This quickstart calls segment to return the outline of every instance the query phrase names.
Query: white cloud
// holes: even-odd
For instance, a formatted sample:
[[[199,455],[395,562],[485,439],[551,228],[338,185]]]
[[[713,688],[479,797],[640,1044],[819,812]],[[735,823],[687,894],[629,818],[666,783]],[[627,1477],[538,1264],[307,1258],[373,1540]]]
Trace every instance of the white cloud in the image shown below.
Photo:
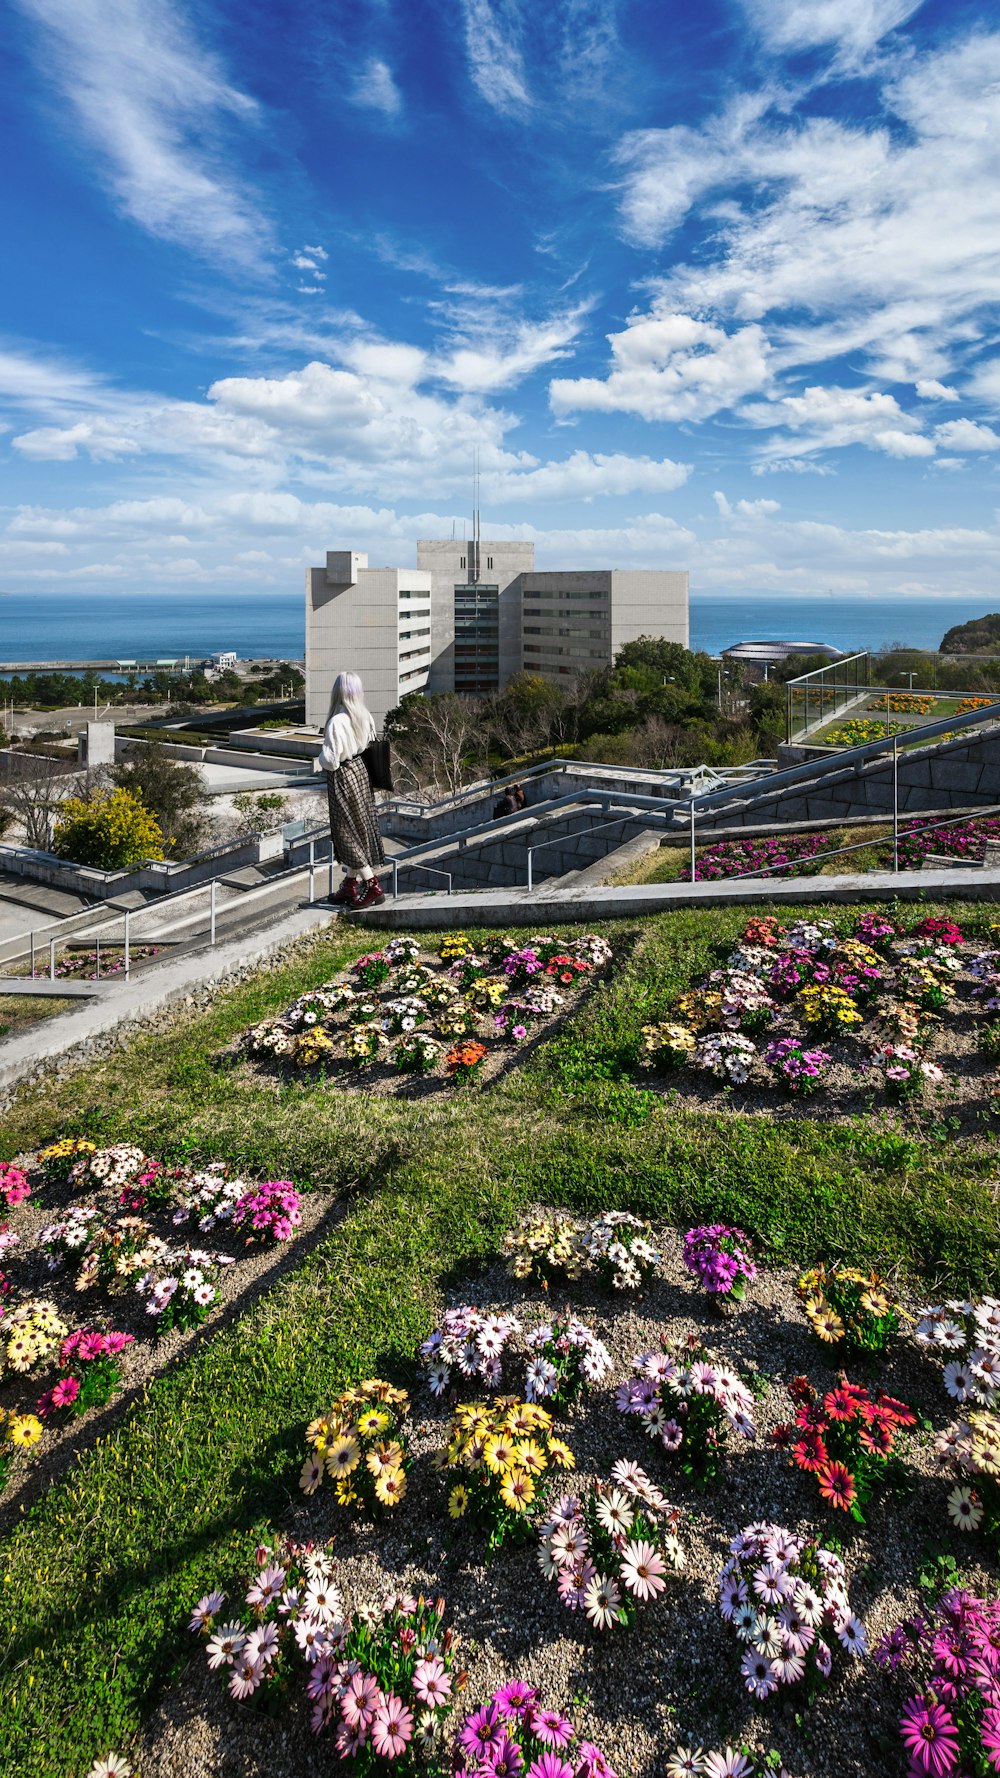
[[[488,393],[513,386],[543,366],[566,357],[579,332],[590,304],[582,304],[538,322],[521,319],[502,307],[489,305],[480,300],[447,311],[454,330],[452,338],[433,355],[428,367],[431,374],[451,387],[470,392]]]
[[[303,247],[302,251],[316,258],[324,261],[328,259],[328,253],[321,245],[307,245]]]
[[[633,132],[620,144],[622,220],[628,237],[641,246],[658,246],[693,216],[705,230],[704,251],[659,280],[660,303],[738,321],[766,320],[776,368],[813,364],[849,353],[866,357],[875,374],[887,379],[939,381],[956,354],[974,353],[1000,284],[1000,34],[977,33],[906,61],[882,91],[883,115],[867,125],[792,109],[789,96],[778,89],[738,97],[704,126]]]
[[[200,41],[172,0],[14,0],[37,28],[37,64],[41,73],[55,83],[98,157],[98,163],[119,207],[150,234],[181,243],[206,257],[245,264],[258,258],[271,233],[253,192],[234,175],[226,139],[234,124],[255,124],[259,110],[254,100],[230,84],[220,62]]]
[[[917,396],[924,400],[932,400],[950,402],[958,401],[960,398],[957,390],[950,386],[946,386],[936,379],[918,379],[915,385]]]
[[[350,101],[357,106],[377,111],[390,120],[396,118],[402,109],[402,97],[389,65],[382,59],[371,56],[352,82],[350,89]]]
[[[521,44],[522,26],[516,0],[460,0],[465,30],[465,48],[472,80],[481,98],[500,113],[517,115],[524,112],[531,105]]]
[[[482,476],[482,495],[484,500],[504,504],[520,501],[557,501],[628,495],[634,493],[662,493],[676,490],[686,482],[691,472],[691,465],[669,460],[656,461],[646,457],[636,458],[621,454],[604,455],[578,450],[564,461],[540,464],[536,467],[487,473]]]
[[[613,367],[606,378],[552,379],[549,400],[557,416],[581,410],[634,413],[649,421],[702,419],[765,387],[769,381],[768,342],[761,328],[753,324],[728,335],[720,326],[656,305],[650,315],[630,317],[624,332],[609,335]]]
[[[885,35],[908,20],[923,5],[923,0],[744,0],[745,9],[751,22],[771,48],[780,51],[798,51],[833,43],[846,58],[871,49]]]
[[[781,509],[781,503],[770,499],[759,499],[751,501],[742,498],[732,505],[723,491],[716,490],[713,495],[720,517],[728,522],[740,519],[749,519],[768,518]]]
[[[765,448],[765,455],[781,457],[817,450],[860,444],[895,457],[933,457],[935,444],[919,432],[919,422],[902,410],[893,395],[814,384],[798,395],[784,395],[770,402],[745,405],[741,414],[750,424],[761,427],[781,427],[786,429]]]
[[[990,427],[965,419],[958,419],[940,424],[935,429],[935,438],[948,450],[962,452],[992,451],[1000,449],[1000,436]]]

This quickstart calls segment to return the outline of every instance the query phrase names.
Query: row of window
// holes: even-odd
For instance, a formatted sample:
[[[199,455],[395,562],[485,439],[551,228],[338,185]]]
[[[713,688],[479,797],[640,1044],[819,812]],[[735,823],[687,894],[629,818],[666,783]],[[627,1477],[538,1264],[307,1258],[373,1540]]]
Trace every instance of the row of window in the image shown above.
[[[523,631],[524,635],[543,636],[556,636],[570,638],[606,640],[607,636],[607,627],[583,629],[577,626],[559,628],[555,628],[538,625],[525,625]]]
[[[427,665],[399,674],[399,683],[401,684],[409,682],[415,679],[426,679],[428,670]]]
[[[430,627],[429,627],[414,630],[400,631],[397,639],[401,642],[431,635]]]
[[[557,600],[562,601],[607,601],[610,594],[605,590],[548,589],[527,587],[522,590],[524,599],[535,599],[547,601]]]
[[[608,660],[608,649],[570,649],[548,643],[542,644],[524,643],[524,654],[564,657],[581,661],[590,661],[595,660],[604,662]]]

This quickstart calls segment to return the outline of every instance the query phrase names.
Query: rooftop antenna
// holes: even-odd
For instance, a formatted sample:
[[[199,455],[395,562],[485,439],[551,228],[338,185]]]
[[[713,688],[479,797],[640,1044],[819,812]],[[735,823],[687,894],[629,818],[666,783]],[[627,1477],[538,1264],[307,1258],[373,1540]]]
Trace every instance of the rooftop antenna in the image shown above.
[[[474,450],[473,524],[473,539],[470,557],[470,582],[478,582],[480,575],[480,511],[479,507],[480,489],[479,447]]]

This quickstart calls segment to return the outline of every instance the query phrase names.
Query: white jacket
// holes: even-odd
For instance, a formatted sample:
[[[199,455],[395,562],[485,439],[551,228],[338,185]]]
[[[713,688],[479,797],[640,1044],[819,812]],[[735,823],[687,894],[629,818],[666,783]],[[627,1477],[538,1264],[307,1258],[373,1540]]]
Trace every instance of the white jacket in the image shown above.
[[[350,719],[345,712],[340,711],[330,718],[325,728],[323,741],[318,758],[315,762],[315,769],[330,772],[358,756],[365,749],[357,747]],[[377,737],[373,722],[366,746]]]

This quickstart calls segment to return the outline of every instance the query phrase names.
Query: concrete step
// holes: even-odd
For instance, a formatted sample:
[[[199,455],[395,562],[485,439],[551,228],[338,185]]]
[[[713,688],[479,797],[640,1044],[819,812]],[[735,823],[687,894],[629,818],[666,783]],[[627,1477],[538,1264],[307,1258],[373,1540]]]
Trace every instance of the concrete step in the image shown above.
[[[86,896],[40,883],[29,882],[15,876],[1,876],[0,881],[0,900],[53,916],[63,916],[86,908],[89,904]]]

